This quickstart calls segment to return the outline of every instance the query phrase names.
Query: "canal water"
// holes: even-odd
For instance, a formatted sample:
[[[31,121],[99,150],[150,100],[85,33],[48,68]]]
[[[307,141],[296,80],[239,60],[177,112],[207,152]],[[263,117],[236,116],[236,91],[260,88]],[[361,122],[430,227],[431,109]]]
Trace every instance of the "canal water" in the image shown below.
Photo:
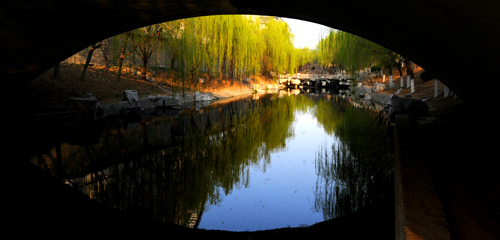
[[[307,226],[330,219],[344,216],[388,200],[393,193],[393,158],[387,143],[387,129],[377,112],[355,107],[348,101],[334,95],[307,94],[291,95],[269,94],[240,99],[232,102],[179,110],[171,109],[152,112],[138,121],[134,121],[118,118],[98,124],[89,129],[79,129],[73,132],[69,131],[57,143],[44,149],[31,158],[32,162],[88,196],[111,207],[123,210],[130,214],[193,228],[239,231],[252,231],[278,228]]]

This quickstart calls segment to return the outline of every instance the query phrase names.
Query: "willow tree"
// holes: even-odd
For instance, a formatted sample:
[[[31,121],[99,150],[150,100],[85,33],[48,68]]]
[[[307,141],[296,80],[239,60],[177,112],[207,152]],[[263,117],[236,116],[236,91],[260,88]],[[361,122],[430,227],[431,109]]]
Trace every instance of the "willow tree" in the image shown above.
[[[183,62],[181,63],[182,71],[183,73],[185,68],[190,74],[191,81],[193,81],[195,76],[201,65],[204,57],[205,52],[203,48],[203,42],[204,40],[202,36],[204,34],[203,29],[201,24],[197,24],[199,20],[196,18],[185,19],[184,29],[182,39],[182,54]]]
[[[275,18],[272,17],[265,19],[265,26],[262,32],[262,36],[266,45],[266,49],[264,53],[263,62],[264,69],[263,70],[264,73],[272,71],[277,72],[281,74],[285,71],[292,73],[294,72],[295,65],[293,63],[294,58],[293,49],[294,49],[292,39],[293,35],[291,34],[287,23]]]
[[[272,71],[280,73],[284,71],[295,72],[302,60],[299,60],[299,51],[292,46],[292,36],[286,23],[278,18],[268,17],[237,15],[218,15],[183,19],[159,24],[154,27],[141,28],[132,35],[136,38],[135,42],[142,42],[136,46],[136,52],[143,60],[145,67],[143,73],[147,71],[147,60],[154,49],[160,49],[165,52],[165,58],[170,60],[170,73],[172,81],[176,82],[174,71],[176,63],[180,67],[183,84],[187,74],[192,83],[196,77],[204,76],[208,82],[214,79],[221,80],[225,77],[233,80],[244,76],[268,74]],[[124,34],[123,39],[124,47],[129,38]],[[157,40],[161,44],[155,45]],[[156,38],[153,34],[160,35]]]
[[[161,23],[162,35],[161,47],[167,51],[165,51],[166,55],[165,58],[170,60],[170,76],[173,82],[174,78],[174,74],[175,62],[180,60],[182,52],[182,33],[184,26],[183,19],[179,20]]]
[[[307,47],[303,47],[305,48],[301,48],[295,49],[296,53],[296,65],[297,69],[299,69],[303,67],[307,64],[313,62],[318,61],[318,57],[317,52],[315,49],[310,49]],[[328,66],[328,64],[324,64],[323,66]]]
[[[266,63],[269,69],[275,71],[294,69],[293,60],[294,55],[290,37],[291,35],[285,22],[272,18],[268,18],[264,21],[259,17],[236,15],[222,15],[220,16],[213,16],[185,19],[182,34],[185,63],[191,74],[191,80],[202,68],[208,82],[214,73],[218,74],[220,81],[225,76],[232,78],[239,74],[258,74],[265,73],[267,69],[261,67]]]
[[[249,76],[250,75],[261,75],[261,62],[264,54],[265,44],[262,38],[261,39],[260,28],[261,24],[260,19],[254,16],[242,16],[234,23],[235,30],[233,31],[234,37],[234,43],[232,46],[233,50],[231,52],[232,54],[230,64],[231,77],[234,78],[236,74]]]
[[[320,57],[320,63],[324,65],[325,64],[332,61],[336,61],[344,66],[352,72],[368,67],[374,64],[381,64],[383,68],[392,72],[392,68],[395,66],[396,54],[390,50],[363,38],[346,32],[331,29],[327,36],[321,39],[318,45]]]

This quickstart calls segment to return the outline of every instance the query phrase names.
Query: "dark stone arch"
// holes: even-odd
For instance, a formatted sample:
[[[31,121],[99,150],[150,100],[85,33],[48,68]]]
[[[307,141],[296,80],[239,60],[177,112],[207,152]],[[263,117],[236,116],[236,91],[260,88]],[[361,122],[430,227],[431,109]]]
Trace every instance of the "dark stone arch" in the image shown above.
[[[422,0],[406,1],[389,0],[383,1],[357,0],[344,0],[334,1],[314,0],[297,3],[281,0],[266,1],[260,0],[247,1],[227,0],[93,0],[69,1],[47,0],[20,0],[3,2],[0,11],[0,73],[2,84],[16,86],[30,81],[59,62],[86,47],[102,39],[136,28],[160,22],[190,17],[219,14],[247,14],[270,15],[301,19],[314,22],[356,34],[389,48],[409,58],[434,74],[465,100],[474,100],[482,96],[477,92],[468,92],[476,79],[491,79],[491,88],[500,86],[500,81],[494,81],[499,60],[500,50],[496,45],[500,39],[500,15],[496,12],[500,7],[500,2],[495,0],[461,1],[454,0],[426,1]]]

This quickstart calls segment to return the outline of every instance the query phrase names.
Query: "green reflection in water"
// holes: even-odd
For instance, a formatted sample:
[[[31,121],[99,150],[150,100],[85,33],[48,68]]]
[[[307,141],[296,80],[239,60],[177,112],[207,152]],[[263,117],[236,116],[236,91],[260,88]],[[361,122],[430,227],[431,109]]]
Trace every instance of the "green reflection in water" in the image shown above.
[[[316,169],[318,177],[315,193],[315,211],[322,211],[325,219],[330,219],[349,215],[368,206],[373,206],[390,198],[393,194],[393,155],[390,151],[387,142],[387,127],[382,122],[379,114],[370,110],[352,107],[348,101],[335,98],[330,101],[320,101],[315,115],[320,123],[324,126],[326,131],[334,132],[340,141],[330,147],[320,147],[317,152],[316,161]],[[318,107],[322,105],[330,105],[331,107]]]
[[[257,165],[265,167],[269,162],[271,153],[286,147],[286,139],[294,136],[291,124],[294,119],[295,108],[305,102],[292,97],[278,98],[271,96],[254,101],[246,100],[220,107],[204,108],[199,111],[190,110],[183,112],[178,119],[153,120],[140,123],[134,134],[120,130],[112,134],[105,134],[109,141],[100,142],[117,142],[119,146],[110,146],[111,149],[122,149],[124,161],[101,170],[96,170],[84,177],[70,179],[72,184],[86,194],[112,207],[124,210],[130,213],[142,216],[151,216],[156,219],[185,226],[195,226],[197,220],[203,212],[205,206],[218,204],[222,196],[231,192],[234,187],[247,186],[249,178],[248,166]],[[135,140],[140,146],[129,146],[137,151],[128,150],[123,139]],[[85,146],[94,149],[106,149],[108,146]],[[101,156],[98,152],[88,151],[88,155]],[[172,141],[161,140],[157,135],[172,139]],[[161,133],[156,133],[150,129],[163,129]],[[122,139],[119,141],[109,140],[113,138]],[[99,162],[96,157],[92,162]],[[156,142],[162,142],[159,146]]]
[[[152,217],[157,220],[192,227],[196,226],[206,206],[219,204],[222,198],[236,187],[246,187],[249,181],[249,166],[260,166],[264,172],[269,163],[271,154],[286,148],[286,140],[294,136],[292,123],[298,113],[312,110],[314,115],[329,134],[335,134],[342,142],[330,149],[320,148],[316,157],[317,180],[315,205],[316,211],[323,211],[325,219],[346,215],[363,207],[381,201],[388,190],[375,186],[392,184],[392,156],[387,152],[384,144],[385,128],[375,121],[372,113],[353,108],[346,102],[331,96],[319,98],[303,95],[278,97],[274,94],[255,100],[244,99],[223,105],[205,107],[199,110],[191,109],[183,111],[178,117],[161,117],[146,119],[135,125],[108,126],[96,142],[75,144],[62,143],[47,153],[36,156],[31,161],[51,171],[56,165],[64,169],[72,185],[91,197],[112,207],[120,209],[134,215]]]

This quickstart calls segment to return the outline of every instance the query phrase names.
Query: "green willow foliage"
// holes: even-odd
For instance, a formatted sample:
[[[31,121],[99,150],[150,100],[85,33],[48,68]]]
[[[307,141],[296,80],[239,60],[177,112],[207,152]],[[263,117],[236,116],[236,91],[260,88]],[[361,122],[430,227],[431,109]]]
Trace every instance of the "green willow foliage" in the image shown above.
[[[215,79],[240,79],[244,77],[287,73],[295,73],[299,67],[311,59],[309,50],[299,49],[294,48],[292,41],[293,37],[286,22],[279,18],[266,16],[228,15],[209,16],[183,19],[157,24],[160,42],[154,49],[148,49],[156,52],[165,59],[165,68],[170,68],[171,78],[177,81],[193,81],[199,77],[204,77],[208,81]],[[146,43],[140,42],[147,38],[143,36],[149,32],[145,30],[150,27],[145,27],[131,31],[133,36],[126,41],[137,41],[133,44],[129,42],[128,46],[138,46],[140,50]],[[123,34],[111,38],[112,49],[119,49],[125,38]],[[180,73],[182,74],[174,74],[174,70]]]
[[[137,29],[112,37],[109,41],[111,52],[108,57],[111,64],[121,67],[120,63],[126,57],[129,68],[141,64],[142,72],[147,72],[148,65],[170,70],[170,78],[183,86],[186,81],[194,82],[198,78],[204,78],[208,81],[225,79],[238,80],[253,76],[273,76],[286,73],[293,74],[297,72],[299,68],[310,62],[317,61],[317,50],[305,48],[294,48],[293,43],[293,36],[286,22],[277,17],[246,15],[216,15],[210,16],[183,19],[161,23]]]
[[[319,55],[318,60],[321,65],[326,67],[330,64],[336,63],[341,65],[346,69],[352,72],[364,69],[373,65],[381,64],[384,69],[391,69],[395,65],[395,61],[401,57],[392,51],[370,41],[350,33],[332,29],[324,36],[317,45]]]
[[[193,77],[196,72],[202,70],[207,79],[212,75],[218,75],[222,80],[222,77],[235,78],[242,75],[256,75],[267,74],[273,71],[280,73],[284,71],[293,73],[296,69],[295,50],[292,43],[292,36],[285,21],[270,17],[266,17],[235,15],[220,15],[177,20],[184,28],[181,38],[185,40],[182,48],[186,67]]]

